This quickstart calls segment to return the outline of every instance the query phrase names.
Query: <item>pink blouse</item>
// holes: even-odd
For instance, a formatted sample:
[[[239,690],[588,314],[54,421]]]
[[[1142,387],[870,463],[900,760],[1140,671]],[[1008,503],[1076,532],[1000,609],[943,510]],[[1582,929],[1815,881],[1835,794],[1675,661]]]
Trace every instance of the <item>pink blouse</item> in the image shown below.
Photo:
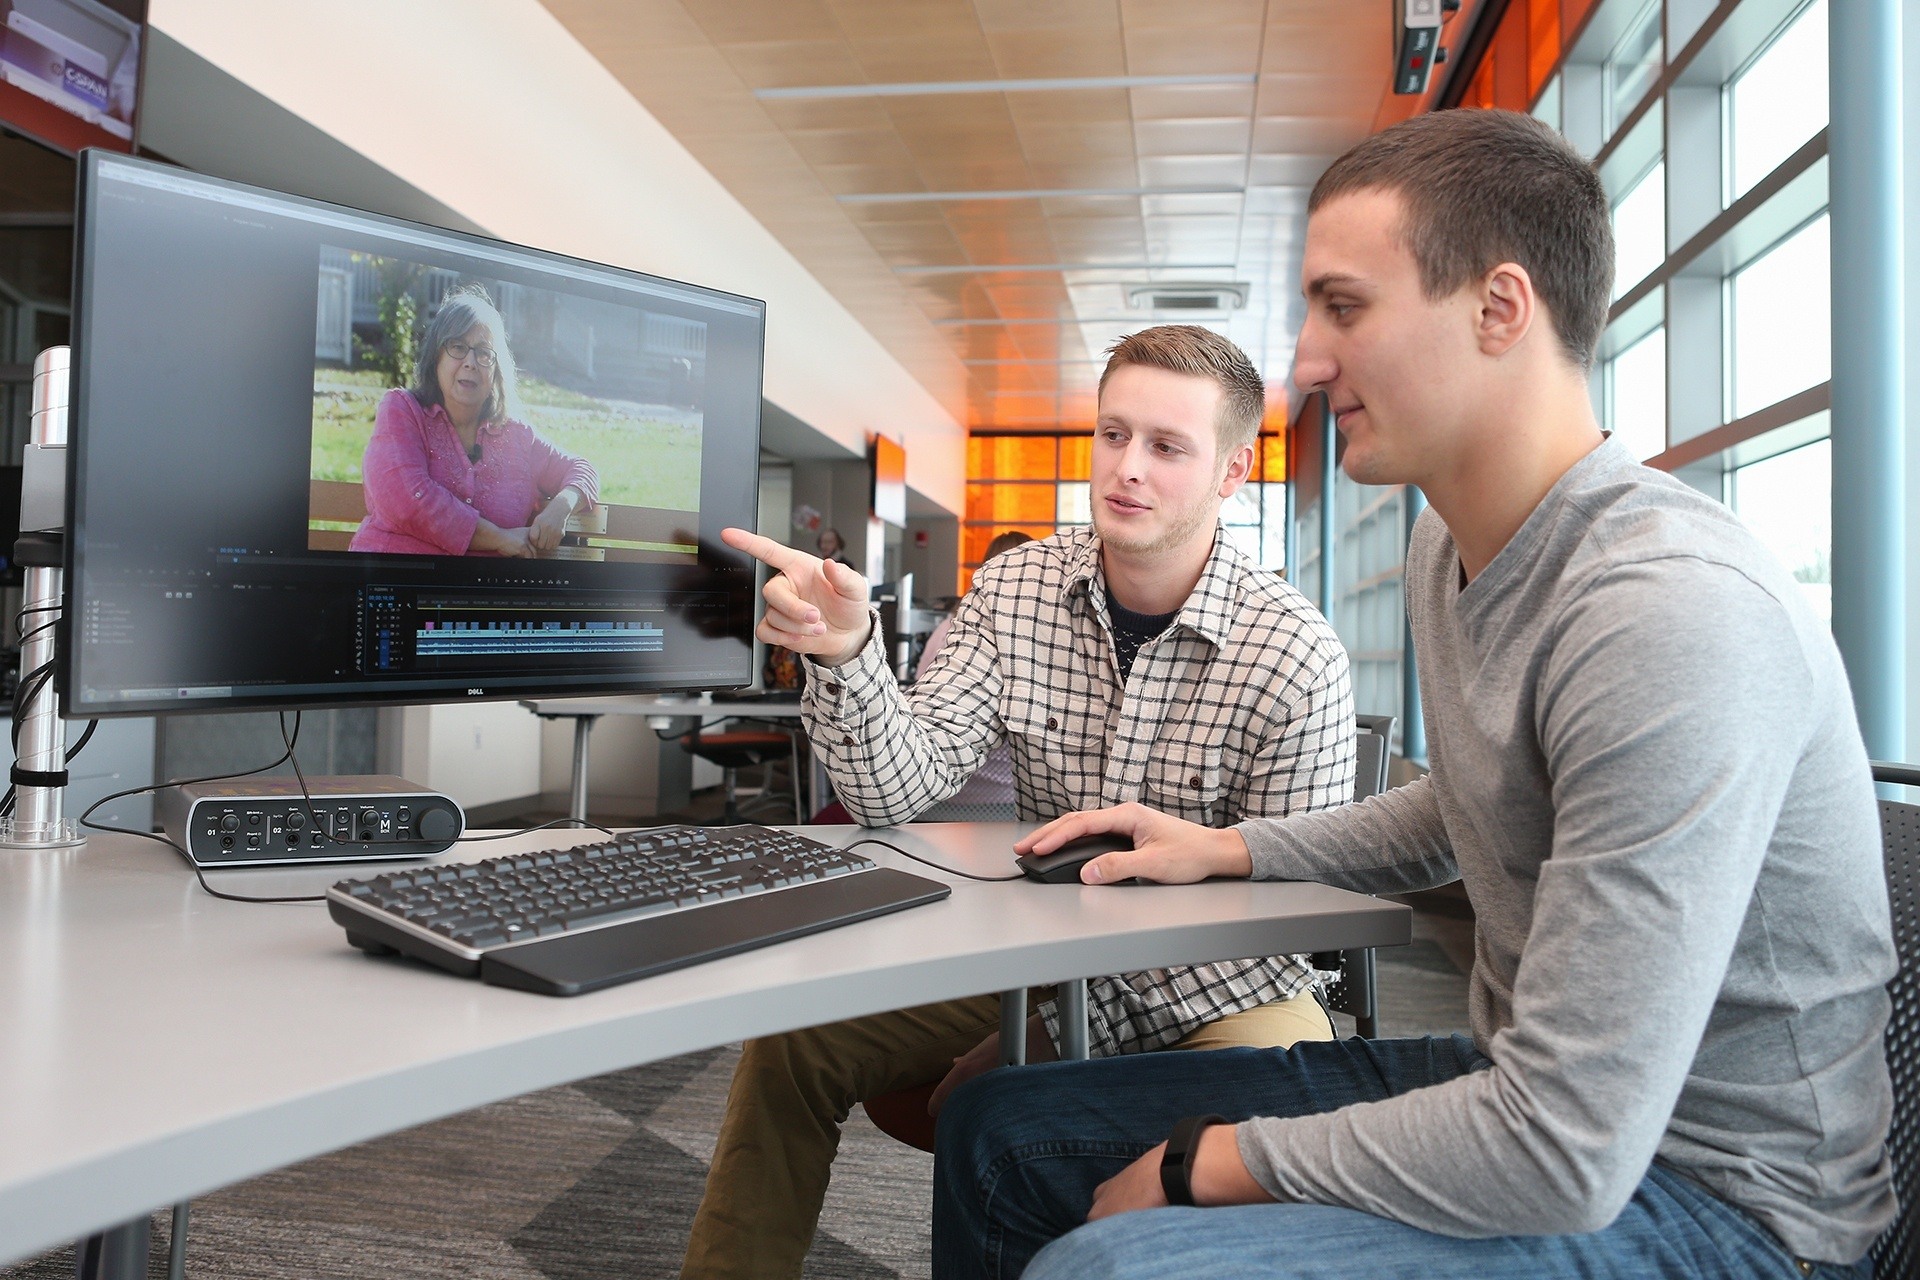
[[[561,488],[574,487],[584,499],[578,510],[589,510],[597,501],[597,474],[588,462],[559,451],[517,420],[482,425],[478,433],[480,460],[471,462],[443,406],[425,407],[406,389],[393,389],[383,397],[376,411],[375,428],[363,458],[363,489],[367,514],[349,545],[355,551],[446,555],[491,554],[468,551],[481,516],[503,529],[525,528]]]

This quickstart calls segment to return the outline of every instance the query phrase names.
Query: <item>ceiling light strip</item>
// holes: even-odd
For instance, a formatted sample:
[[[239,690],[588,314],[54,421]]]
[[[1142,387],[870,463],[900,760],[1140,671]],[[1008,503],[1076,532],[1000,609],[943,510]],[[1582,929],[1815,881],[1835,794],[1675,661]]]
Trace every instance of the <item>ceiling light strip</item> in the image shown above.
[[[996,93],[1074,91],[1174,87],[1216,86],[1249,87],[1257,85],[1257,74],[1182,74],[1044,78],[938,82],[916,82],[774,87],[753,90],[755,98],[765,101],[794,100],[816,100]]]
[[[1101,325],[1151,324],[1155,322],[1151,313],[1143,312],[1125,316],[1079,318],[1075,317],[1057,318],[1027,317],[997,319],[979,318],[936,318],[931,321],[935,326],[956,327],[1055,326],[1062,327]],[[1202,316],[1191,322],[1204,325],[1216,322],[1216,317]]]
[[[893,268],[896,274],[928,276],[1006,273],[1048,273],[1122,271],[1127,272],[1150,271],[1209,271],[1238,269],[1235,263],[1182,264],[1141,262],[1135,263],[1111,263],[1082,262],[1078,263],[1019,263],[897,266]]]
[[[893,204],[1044,199],[1197,195],[1244,195],[1245,187],[1238,185],[1195,186],[1100,188],[990,189],[963,191],[920,191],[849,193],[835,197],[841,204]]]

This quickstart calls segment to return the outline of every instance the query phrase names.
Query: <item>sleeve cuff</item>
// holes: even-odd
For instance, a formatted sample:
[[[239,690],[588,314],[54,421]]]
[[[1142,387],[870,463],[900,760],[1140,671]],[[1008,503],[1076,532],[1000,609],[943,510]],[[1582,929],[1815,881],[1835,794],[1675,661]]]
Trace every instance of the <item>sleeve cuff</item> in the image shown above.
[[[1236,1147],[1249,1173],[1267,1194],[1282,1202],[1292,1198],[1275,1175],[1271,1162],[1271,1152],[1266,1144],[1261,1141],[1260,1131],[1262,1127],[1273,1125],[1275,1121],[1255,1119],[1237,1123],[1235,1131]]]
[[[826,666],[809,655],[803,665],[807,675],[806,699],[821,716],[831,721],[840,721],[870,703],[894,678],[885,661],[882,633],[877,610],[870,610],[870,632],[867,642],[854,658],[838,666]]]
[[[1278,832],[1279,823],[1271,819],[1250,819],[1235,825],[1233,829],[1241,836],[1248,850],[1251,864],[1251,878],[1257,880],[1272,880],[1297,878],[1288,866],[1287,841]]]

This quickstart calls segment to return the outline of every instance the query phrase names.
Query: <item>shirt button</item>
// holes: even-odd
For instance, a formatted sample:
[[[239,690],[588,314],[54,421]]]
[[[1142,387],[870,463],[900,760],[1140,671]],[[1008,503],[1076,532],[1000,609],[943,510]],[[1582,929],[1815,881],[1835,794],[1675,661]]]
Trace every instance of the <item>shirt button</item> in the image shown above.
[[[1190,778],[1190,786],[1197,789],[1203,786],[1203,778],[1199,775],[1195,775]]]
[[[1059,726],[1057,718],[1050,717],[1046,722],[1046,728],[1049,730],[1057,730]]]
[[[855,740],[852,736],[846,736],[843,740],[843,745],[851,747],[856,745]]]
[[[823,692],[829,695],[838,695],[841,691],[841,685],[831,682],[822,682],[821,688]]]

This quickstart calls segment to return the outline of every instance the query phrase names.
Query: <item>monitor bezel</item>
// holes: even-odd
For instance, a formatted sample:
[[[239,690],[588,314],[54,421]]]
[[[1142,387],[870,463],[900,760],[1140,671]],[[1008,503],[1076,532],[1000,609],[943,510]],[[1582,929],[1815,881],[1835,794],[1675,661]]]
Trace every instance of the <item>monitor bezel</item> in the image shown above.
[[[521,685],[510,688],[469,685],[465,698],[417,688],[357,689],[347,694],[278,695],[268,692],[160,700],[85,702],[75,696],[73,680],[77,652],[71,626],[81,550],[77,531],[86,462],[87,376],[91,359],[89,291],[93,283],[90,208],[100,166],[107,164],[139,167],[213,187],[360,218],[399,229],[447,237],[452,244],[526,255],[531,266],[547,262],[750,304],[757,319],[761,389],[754,399],[752,439],[756,471],[764,435],[767,305],[763,299],[491,237],[223,178],[102,148],[86,148],[78,158],[74,218],[74,266],[70,330],[70,358],[61,609],[56,625],[55,686],[63,719],[86,719],[269,710],[302,711],[374,706],[433,705],[657,694],[747,688],[754,678],[756,576],[751,558],[715,540],[702,543],[702,553],[736,564],[743,572],[743,660],[739,683],[669,681],[636,683],[630,678],[576,682],[562,689]]]

